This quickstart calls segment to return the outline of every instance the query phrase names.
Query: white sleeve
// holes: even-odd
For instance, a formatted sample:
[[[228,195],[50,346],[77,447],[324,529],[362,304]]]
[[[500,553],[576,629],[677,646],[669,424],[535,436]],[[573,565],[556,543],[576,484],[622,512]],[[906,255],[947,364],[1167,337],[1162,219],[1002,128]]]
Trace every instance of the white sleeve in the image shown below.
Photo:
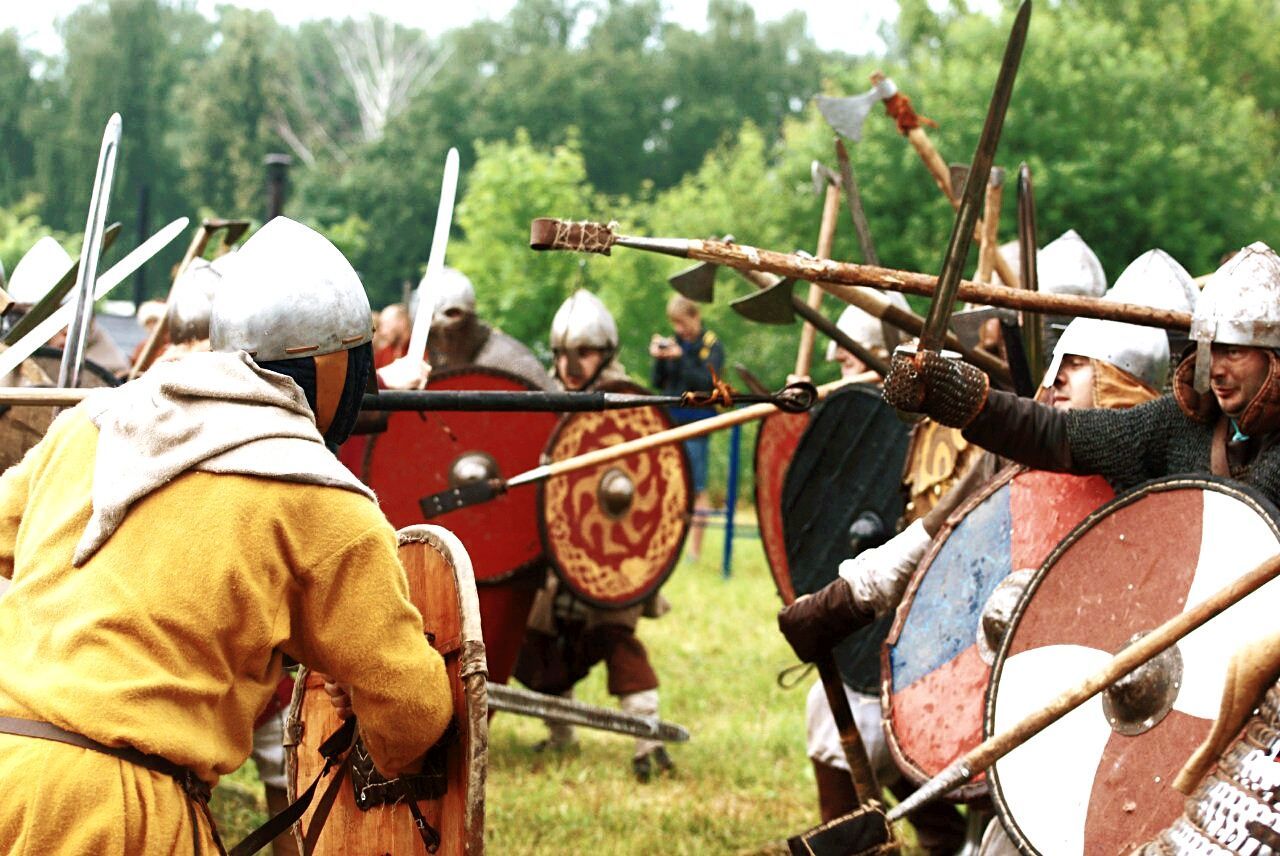
[[[841,562],[838,575],[849,583],[855,604],[864,611],[873,611],[878,617],[894,610],[900,602],[908,582],[933,539],[925,531],[923,520],[917,520],[906,529],[879,547],[865,551],[854,558]]]

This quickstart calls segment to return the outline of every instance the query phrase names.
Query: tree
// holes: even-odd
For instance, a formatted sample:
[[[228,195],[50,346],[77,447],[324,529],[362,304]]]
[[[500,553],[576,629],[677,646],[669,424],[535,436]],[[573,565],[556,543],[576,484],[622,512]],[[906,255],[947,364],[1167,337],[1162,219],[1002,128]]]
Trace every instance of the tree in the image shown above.
[[[35,148],[26,121],[26,115],[33,105],[37,88],[32,76],[31,57],[22,48],[16,31],[11,29],[0,33],[0,139],[4,140],[3,150],[0,154],[0,204],[17,201],[28,188],[35,171]]]

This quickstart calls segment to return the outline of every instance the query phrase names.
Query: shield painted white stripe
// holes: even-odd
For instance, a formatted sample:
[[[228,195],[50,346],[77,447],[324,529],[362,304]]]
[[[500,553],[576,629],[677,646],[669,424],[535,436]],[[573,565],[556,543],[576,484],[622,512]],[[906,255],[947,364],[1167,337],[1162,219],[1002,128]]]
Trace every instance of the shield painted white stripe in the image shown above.
[[[1095,697],[1001,759],[995,767],[1004,801],[1025,837],[1046,854],[1082,854],[1085,826],[1093,784],[1102,756],[1112,733],[1102,711],[1100,697]],[[1108,652],[1076,645],[1051,645],[1028,650],[1006,659],[1000,676],[994,716],[997,734],[1046,704],[1067,688],[1100,670],[1111,659]],[[1051,780],[1052,798],[1044,790]]]

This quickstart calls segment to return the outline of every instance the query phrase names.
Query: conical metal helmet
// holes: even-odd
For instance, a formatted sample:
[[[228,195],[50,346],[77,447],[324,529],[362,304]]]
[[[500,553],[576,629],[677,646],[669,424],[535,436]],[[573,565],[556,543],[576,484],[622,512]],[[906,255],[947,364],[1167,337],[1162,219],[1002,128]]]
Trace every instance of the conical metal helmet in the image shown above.
[[[317,356],[353,348],[372,340],[372,318],[370,306],[359,277],[341,252],[317,231],[284,217],[276,217],[263,226],[235,253],[219,259],[221,278],[212,307],[210,326],[211,347],[215,351],[245,350],[259,362]]]
[[[1077,318],[1070,323],[1056,344],[1052,360],[1042,383],[1045,387],[1052,386],[1064,356],[1073,354],[1107,362],[1158,390],[1165,386],[1170,369],[1170,351],[1168,335],[1162,329],[1099,319]],[[1190,313],[1198,296],[1193,279],[1187,271],[1164,250],[1153,249],[1135,259],[1125,270],[1103,299],[1112,301],[1130,303]]]
[[[213,299],[218,290],[221,277],[217,264],[197,257],[187,267],[174,283],[167,302],[166,321],[170,343],[181,344],[208,339]]]
[[[1102,297],[1106,291],[1107,283],[1105,273],[1097,256],[1078,233],[1071,229],[1037,252],[1037,269],[1038,289],[1042,292],[1054,294],[1070,294],[1094,297]]]
[[[1196,390],[1203,392],[1209,388],[1210,343],[1273,348],[1280,348],[1280,256],[1265,243],[1260,241],[1243,248],[1211,275],[1205,285],[1194,311],[1190,336],[1197,344]]]
[[[600,299],[588,291],[579,289],[564,302],[553,317],[550,340],[553,351],[565,351],[583,348],[596,348],[615,351],[620,343],[615,319]]]
[[[7,287],[10,298],[16,303],[33,304],[42,299],[77,263],[53,237],[45,236],[38,240],[16,265]]]
[[[440,278],[435,285],[437,296],[433,317],[433,325],[442,324],[448,310],[456,310],[468,315],[474,315],[476,311],[476,294],[471,280],[459,270],[447,266],[442,269]],[[417,309],[425,280],[425,275],[418,287],[411,294],[409,309],[411,318],[416,317]]]
[[[855,341],[871,349],[888,349],[885,339],[883,322],[878,318],[857,307],[849,305],[842,312],[837,321],[837,328]],[[909,305],[903,295],[897,292],[884,292],[884,296],[894,305],[904,309],[909,309]],[[836,358],[837,346],[835,341],[829,341],[826,350],[826,359],[833,362]]]

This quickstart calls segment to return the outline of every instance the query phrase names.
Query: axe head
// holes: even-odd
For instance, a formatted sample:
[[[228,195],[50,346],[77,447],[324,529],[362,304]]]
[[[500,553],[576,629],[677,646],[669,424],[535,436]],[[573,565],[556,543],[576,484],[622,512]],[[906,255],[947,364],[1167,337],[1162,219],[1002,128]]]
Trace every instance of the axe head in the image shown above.
[[[711,262],[702,262],[669,276],[668,281],[672,288],[687,299],[700,303],[712,303],[714,298],[714,282],[719,266]]]
[[[795,280],[787,277],[774,285],[731,302],[731,307],[742,316],[759,323],[775,325],[785,325],[794,323],[795,315],[792,299],[792,293]]]
[[[854,142],[860,141],[863,124],[874,106],[895,94],[897,90],[895,85],[887,78],[874,79],[872,88],[866,92],[858,95],[842,97],[816,96],[816,102],[819,110],[832,128],[840,135]]]
[[[815,195],[822,195],[828,186],[840,186],[841,182],[839,174],[815,159],[811,164],[811,178]]]
[[[712,303],[714,299],[714,282],[719,265],[709,262],[701,262],[668,277],[668,282],[678,293],[690,300],[700,303]],[[718,240],[730,244],[736,238],[731,234],[727,234]]]

